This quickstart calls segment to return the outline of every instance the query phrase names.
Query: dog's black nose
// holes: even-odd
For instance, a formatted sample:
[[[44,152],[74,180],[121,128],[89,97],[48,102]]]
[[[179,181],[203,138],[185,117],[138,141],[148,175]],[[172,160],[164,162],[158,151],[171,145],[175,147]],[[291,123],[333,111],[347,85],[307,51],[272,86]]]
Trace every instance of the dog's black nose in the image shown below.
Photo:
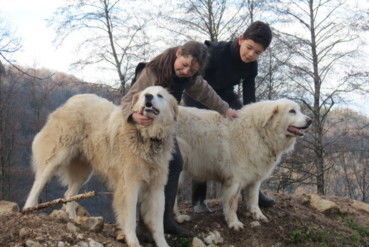
[[[152,102],[151,102],[153,98],[153,95],[151,94],[145,94],[145,106],[148,107],[152,107]]]
[[[306,123],[307,121],[307,126],[310,126],[312,122],[312,119],[308,117],[307,116]]]
[[[145,94],[145,102],[151,102],[153,98],[153,95],[151,94]]]

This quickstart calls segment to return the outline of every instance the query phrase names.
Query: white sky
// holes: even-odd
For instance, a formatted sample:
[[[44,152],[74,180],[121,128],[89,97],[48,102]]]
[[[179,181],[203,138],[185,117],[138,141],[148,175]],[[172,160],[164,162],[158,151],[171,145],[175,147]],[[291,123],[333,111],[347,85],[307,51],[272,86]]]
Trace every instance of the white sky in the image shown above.
[[[52,41],[55,35],[53,30],[47,27],[46,23],[44,20],[49,17],[61,1],[57,0],[34,0],[30,1],[24,0],[0,0],[0,8],[1,14],[5,20],[15,32],[16,36],[21,38],[23,47],[17,57],[17,63],[29,66],[43,67],[63,71],[68,71],[69,64],[72,58],[71,53],[67,48],[62,48],[56,49],[53,44]]]
[[[61,46],[56,48],[52,41],[55,37],[55,33],[53,29],[47,26],[45,19],[50,18],[52,14],[64,1],[62,0],[0,0],[0,15],[9,25],[14,32],[16,36],[21,38],[23,49],[15,54],[16,63],[25,66],[37,68],[45,68],[74,75],[78,78],[91,82],[111,82],[110,85],[114,85],[116,78],[115,74],[100,71],[93,67],[87,68],[82,71],[71,71],[69,66],[74,60],[75,49],[72,44],[77,42],[68,41]],[[358,96],[353,100],[349,107],[369,116],[369,95]],[[369,6],[369,1],[365,0],[361,0],[363,8]],[[364,67],[369,67],[369,59],[365,59],[366,63]]]
[[[63,4],[64,0],[0,0],[0,15],[9,25],[14,32],[16,36],[22,39],[22,50],[16,53],[14,57],[17,64],[35,68],[44,68],[75,75],[76,77],[90,82],[111,81],[110,85],[114,85],[115,75],[104,72],[96,73],[96,68],[91,67],[80,71],[70,69],[70,64],[74,62],[75,46],[73,40],[68,40],[61,46],[58,47],[52,42],[55,37],[55,32],[52,27],[48,27],[46,19],[51,17],[52,13]]]

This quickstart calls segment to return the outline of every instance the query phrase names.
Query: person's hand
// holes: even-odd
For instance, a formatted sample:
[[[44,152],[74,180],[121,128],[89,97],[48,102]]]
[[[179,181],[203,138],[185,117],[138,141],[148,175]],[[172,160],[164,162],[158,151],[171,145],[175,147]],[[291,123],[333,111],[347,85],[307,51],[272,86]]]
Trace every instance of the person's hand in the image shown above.
[[[236,110],[230,108],[226,111],[225,116],[230,120],[232,120],[238,117],[238,114]]]
[[[132,114],[132,118],[134,122],[138,124],[146,127],[152,124],[153,120],[153,119],[140,113],[135,112],[135,113]]]

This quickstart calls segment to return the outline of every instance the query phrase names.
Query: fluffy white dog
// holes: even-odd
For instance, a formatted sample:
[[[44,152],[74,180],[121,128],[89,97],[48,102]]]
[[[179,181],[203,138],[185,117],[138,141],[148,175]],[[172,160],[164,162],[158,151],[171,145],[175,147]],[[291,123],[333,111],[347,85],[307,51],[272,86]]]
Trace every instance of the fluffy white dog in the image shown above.
[[[293,149],[297,136],[302,136],[305,130],[311,123],[311,119],[302,113],[298,104],[286,99],[273,101],[264,101],[245,106],[238,112],[239,117],[232,121],[224,118],[216,112],[209,110],[198,109],[190,107],[179,107],[179,115],[177,123],[177,137],[184,161],[184,171],[194,179],[200,181],[212,180],[219,181],[222,185],[223,210],[228,226],[236,230],[243,228],[243,224],[239,220],[236,213],[241,190],[245,189],[247,193],[246,204],[254,219],[258,220],[267,221],[258,204],[259,189],[262,182],[269,177],[283,154]],[[188,218],[184,215],[180,215],[175,206],[175,213],[179,221]]]
[[[35,180],[24,208],[36,206],[39,195],[45,185],[54,175],[58,175],[63,183],[68,186],[65,197],[73,196],[88,179],[93,171],[100,175],[107,183],[109,187],[113,192],[113,206],[119,226],[124,232],[127,244],[131,247],[140,246],[135,232],[136,228],[136,205],[141,201],[141,212],[143,220],[152,234],[157,246],[164,247],[168,246],[164,236],[163,225],[164,203],[164,189],[167,179],[168,167],[174,143],[175,120],[177,113],[177,101],[164,88],[157,86],[147,88],[133,97],[133,107],[132,112],[140,112],[154,119],[153,124],[148,127],[137,125],[123,118],[122,109],[108,101],[95,95],[85,94],[71,97],[66,103],[51,114],[42,130],[35,137],[32,145],[33,165],[35,173]],[[71,217],[76,217],[75,204],[67,203],[67,211]]]

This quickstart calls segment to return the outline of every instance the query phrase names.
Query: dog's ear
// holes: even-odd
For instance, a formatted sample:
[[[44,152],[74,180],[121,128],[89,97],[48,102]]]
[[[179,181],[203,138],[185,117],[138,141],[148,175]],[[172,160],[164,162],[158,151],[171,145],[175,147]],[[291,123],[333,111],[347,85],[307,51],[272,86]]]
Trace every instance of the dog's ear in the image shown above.
[[[140,95],[140,93],[135,93],[132,98],[131,105],[131,110],[135,110],[134,107],[138,100]]]
[[[262,128],[266,127],[266,125],[272,121],[274,117],[278,114],[279,110],[278,104],[277,106],[274,106],[269,113],[265,116],[267,116],[263,123],[262,127],[264,127]]]

